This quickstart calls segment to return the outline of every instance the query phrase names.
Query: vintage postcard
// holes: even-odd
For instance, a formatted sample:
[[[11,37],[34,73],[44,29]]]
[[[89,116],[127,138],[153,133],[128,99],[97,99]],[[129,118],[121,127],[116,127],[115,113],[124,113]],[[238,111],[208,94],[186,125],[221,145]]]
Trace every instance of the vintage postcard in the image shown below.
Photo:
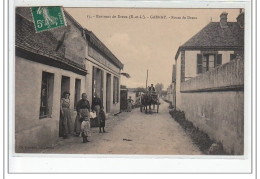
[[[248,31],[248,20],[247,16],[250,12],[244,6],[228,8],[167,8],[95,7],[33,6],[15,6],[14,11],[15,36],[14,41],[14,71],[14,136],[12,142],[14,155],[41,154],[37,156],[52,154],[63,154],[62,156],[77,154],[106,155],[107,157],[117,155],[131,156],[198,157],[236,157],[240,158],[248,157],[248,143],[245,139],[251,134],[244,114],[245,110],[245,66],[249,61],[246,43],[251,40],[246,38]]]

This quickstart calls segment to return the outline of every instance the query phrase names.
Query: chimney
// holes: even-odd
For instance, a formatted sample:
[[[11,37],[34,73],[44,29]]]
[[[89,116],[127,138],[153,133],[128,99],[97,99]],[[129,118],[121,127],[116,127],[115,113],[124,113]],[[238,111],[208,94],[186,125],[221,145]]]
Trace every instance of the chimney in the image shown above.
[[[227,17],[228,13],[224,12],[220,15],[220,24],[221,28],[227,28],[228,26],[227,21]]]
[[[241,28],[244,28],[244,11],[243,13],[242,9],[240,9],[240,13],[237,18],[237,22]]]

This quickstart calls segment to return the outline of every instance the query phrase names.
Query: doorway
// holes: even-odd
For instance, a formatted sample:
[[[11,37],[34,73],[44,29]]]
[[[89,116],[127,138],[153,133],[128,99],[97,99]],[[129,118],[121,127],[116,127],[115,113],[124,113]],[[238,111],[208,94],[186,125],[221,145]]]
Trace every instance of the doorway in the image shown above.
[[[65,91],[70,93],[70,78],[66,76],[62,76],[61,83],[61,98],[65,97],[63,95],[63,94]],[[61,117],[61,113],[60,113],[59,128],[59,137],[62,137],[63,136],[62,125]]]
[[[111,96],[111,74],[108,74],[107,72],[106,79],[106,112],[109,113],[110,113]]]

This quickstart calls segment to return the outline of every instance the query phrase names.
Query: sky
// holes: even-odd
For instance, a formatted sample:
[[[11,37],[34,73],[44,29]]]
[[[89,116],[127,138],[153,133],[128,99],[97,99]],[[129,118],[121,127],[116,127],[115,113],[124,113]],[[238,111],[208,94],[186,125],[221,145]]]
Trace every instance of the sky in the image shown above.
[[[145,87],[146,83],[146,76],[147,70],[149,71],[148,80],[148,85],[159,83],[163,83],[165,89],[170,85],[172,74],[172,65],[175,64],[175,56],[179,46],[183,44],[198,32],[210,22],[219,22],[220,18],[220,14],[224,11],[228,13],[228,21],[234,22],[239,13],[239,9],[158,9],[148,8],[144,9],[140,8],[65,8],[66,11],[80,24],[85,28],[94,33],[110,50],[124,65],[123,72],[129,73],[132,78],[121,77],[121,85],[125,85],[130,88],[139,87]],[[135,16],[144,17],[146,18],[129,19],[130,15]],[[166,19],[155,18],[159,16],[166,16]],[[106,16],[106,18],[97,18],[97,16]],[[121,18],[122,16],[125,16],[129,18]],[[107,18],[108,15],[112,18]]]

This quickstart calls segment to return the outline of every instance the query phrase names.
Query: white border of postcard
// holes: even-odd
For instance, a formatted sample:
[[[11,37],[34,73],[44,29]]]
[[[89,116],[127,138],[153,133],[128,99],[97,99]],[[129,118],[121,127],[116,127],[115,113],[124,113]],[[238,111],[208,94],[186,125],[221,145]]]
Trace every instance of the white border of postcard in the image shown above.
[[[11,1],[9,3],[9,65],[9,122],[9,165],[8,171],[11,173],[251,173],[252,169],[252,133],[251,129],[253,120],[251,111],[252,105],[251,90],[252,72],[253,72],[252,65],[251,35],[252,31],[251,26],[251,1],[208,1],[204,2],[200,1],[171,1],[157,1],[153,2],[141,1],[88,1],[80,0],[76,2],[71,0],[16,0],[15,2]],[[14,15],[14,6],[52,6],[75,7],[116,7],[161,8],[245,8],[245,86],[244,91],[245,101],[244,99],[245,113],[245,152],[244,156],[199,156],[163,155],[82,155],[48,154],[16,154],[13,152],[14,124],[14,51],[14,32],[15,28]]]

